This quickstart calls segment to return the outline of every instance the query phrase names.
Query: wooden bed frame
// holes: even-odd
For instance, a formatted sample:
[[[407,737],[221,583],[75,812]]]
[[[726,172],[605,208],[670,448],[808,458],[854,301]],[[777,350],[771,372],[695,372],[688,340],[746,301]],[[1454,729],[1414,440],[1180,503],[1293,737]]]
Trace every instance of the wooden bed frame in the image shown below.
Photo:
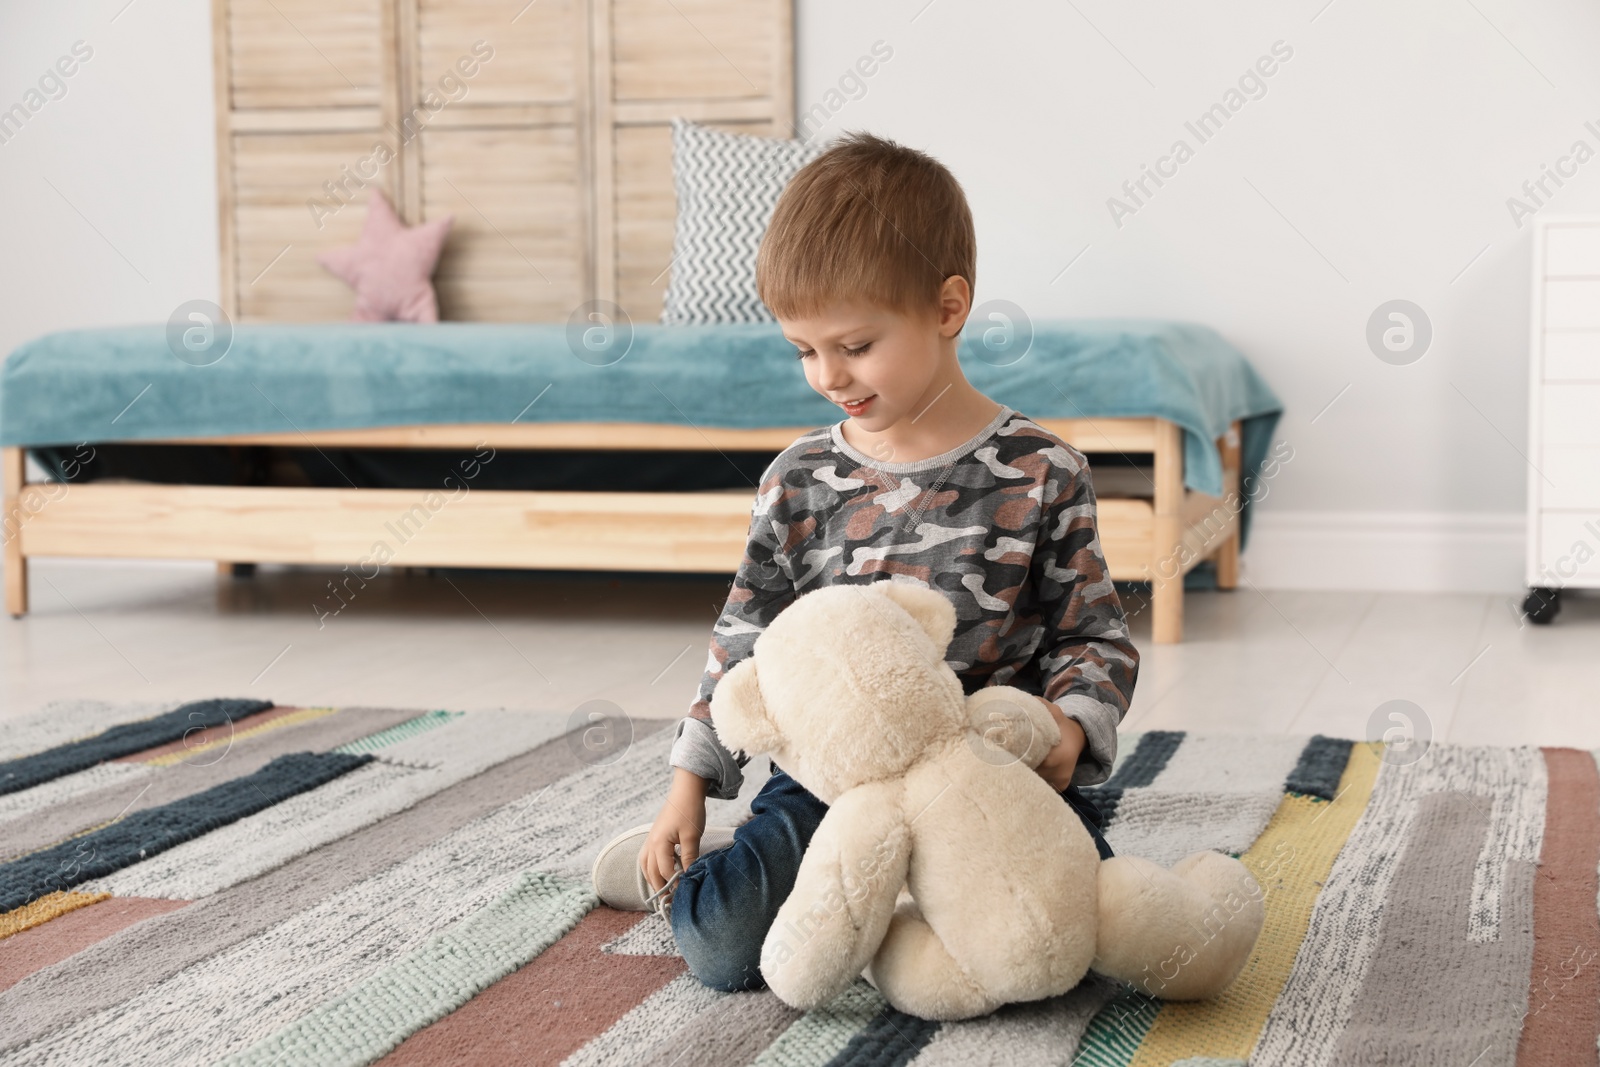
[[[23,448],[0,448],[3,488],[5,609],[15,618],[28,611],[27,559],[39,556],[214,559],[225,572],[245,562],[354,565],[367,560],[402,566],[454,566],[734,573],[744,551],[754,490],[627,492],[469,490],[453,499],[432,490],[100,483],[26,483]],[[1147,495],[1112,495],[1130,472],[1107,466],[1097,477],[1098,532],[1113,580],[1150,582],[1153,640],[1172,644],[1182,639],[1183,575],[1203,558],[1216,559],[1219,588],[1234,589],[1238,576],[1239,423],[1220,439],[1225,493],[1219,498],[1184,489],[1181,428],[1158,418],[1037,419],[1080,451],[1151,454],[1154,467],[1131,477],[1151,483]],[[449,425],[195,438],[148,443],[404,448],[637,449],[780,451],[812,427],[752,430],[649,424],[534,423]],[[391,550],[386,560],[373,553],[379,541]],[[1145,605],[1124,602],[1130,617]]]

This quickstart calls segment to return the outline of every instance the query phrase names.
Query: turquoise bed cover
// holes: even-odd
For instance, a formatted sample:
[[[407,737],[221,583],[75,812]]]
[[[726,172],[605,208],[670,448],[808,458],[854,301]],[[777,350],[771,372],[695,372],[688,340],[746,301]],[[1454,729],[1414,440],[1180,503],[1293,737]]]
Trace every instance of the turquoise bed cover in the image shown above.
[[[445,322],[437,324],[363,323],[237,325],[224,357],[206,366],[183,361],[168,348],[166,323],[56,331],[19,346],[0,367],[0,444],[30,446],[428,424],[537,422],[635,422],[741,428],[825,426],[844,414],[809,387],[792,346],[776,324],[636,325],[622,358],[620,341],[600,356],[577,357],[566,325]],[[1204,325],[1164,320],[1071,319],[1034,322],[1031,345],[1018,358],[1015,345],[996,357],[971,323],[959,349],[963,370],[976,389],[1032,418],[1162,416],[1184,428],[1186,486],[1217,497],[1222,491],[1220,456],[1214,442],[1234,419],[1242,420],[1244,473],[1253,474],[1266,456],[1283,405],[1242,353]]]

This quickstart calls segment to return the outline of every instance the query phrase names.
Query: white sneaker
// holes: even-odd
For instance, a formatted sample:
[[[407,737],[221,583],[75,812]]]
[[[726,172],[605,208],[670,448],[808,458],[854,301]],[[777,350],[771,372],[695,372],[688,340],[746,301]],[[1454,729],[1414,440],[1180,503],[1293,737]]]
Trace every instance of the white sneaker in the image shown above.
[[[651,822],[633,827],[616,836],[601,849],[592,866],[591,877],[594,888],[602,903],[615,909],[629,911],[652,911],[664,918],[668,918],[668,907],[672,890],[682,873],[681,845],[675,846],[675,871],[659,890],[652,891],[639,863],[639,856],[653,826]],[[730,826],[706,826],[701,838],[699,856],[733,844],[735,828]]]

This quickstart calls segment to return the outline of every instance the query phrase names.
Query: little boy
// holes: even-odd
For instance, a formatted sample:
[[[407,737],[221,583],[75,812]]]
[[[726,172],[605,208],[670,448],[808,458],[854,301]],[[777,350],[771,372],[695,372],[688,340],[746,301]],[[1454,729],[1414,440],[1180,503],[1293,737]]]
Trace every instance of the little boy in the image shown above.
[[[975,263],[975,231],[962,189],[947,168],[921,152],[869,135],[852,133],[802,169],[784,190],[762,242],[757,263],[757,290],[794,346],[810,387],[843,408],[847,419],[804,435],[772,461],[758,486],[746,552],[714,632],[698,698],[679,724],[669,759],[675,777],[657,819],[615,838],[595,861],[595,885],[605,903],[666,916],[689,969],[706,985],[729,991],[763,988],[759,959],[763,939],[796,879],[802,856],[827,807],[776,765],[739,827],[705,827],[705,798],[736,799],[750,755],[733,756],[719,741],[710,719],[710,699],[718,679],[749,653],[758,635],[793,598],[824,585],[913,580],[944,592],[957,607],[957,630],[945,657],[969,694],[988,685],[1012,685],[1046,699],[1063,737],[1036,770],[1080,816],[1104,858],[1110,856],[1098,813],[1078,787],[1105,782],[1116,757],[1117,729],[1134,691],[1140,660],[1098,544],[1094,488],[1085,456],[1025,416],[986,397],[967,382],[956,357],[959,336],[970,309]]]

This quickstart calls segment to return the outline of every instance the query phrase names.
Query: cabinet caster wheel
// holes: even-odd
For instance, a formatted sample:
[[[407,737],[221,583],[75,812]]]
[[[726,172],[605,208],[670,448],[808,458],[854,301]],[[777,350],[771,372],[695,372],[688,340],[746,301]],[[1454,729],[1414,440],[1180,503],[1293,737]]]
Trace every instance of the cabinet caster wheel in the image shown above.
[[[1543,625],[1551,622],[1560,611],[1560,588],[1536,587],[1530,590],[1523,604],[1523,611],[1532,622]]]

